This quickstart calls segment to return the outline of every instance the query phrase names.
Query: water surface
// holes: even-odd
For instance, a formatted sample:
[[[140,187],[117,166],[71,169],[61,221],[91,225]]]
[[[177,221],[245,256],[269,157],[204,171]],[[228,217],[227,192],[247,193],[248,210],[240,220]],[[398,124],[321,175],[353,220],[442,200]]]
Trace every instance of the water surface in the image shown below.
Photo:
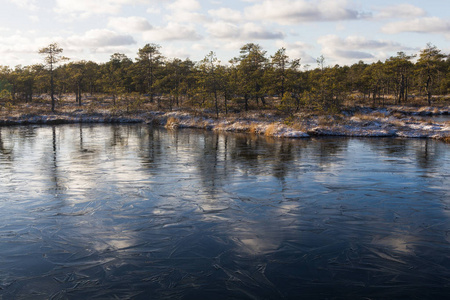
[[[333,138],[289,140],[188,130],[170,131],[139,125],[65,125],[52,127],[0,127],[0,298],[7,299],[145,299],[154,298],[189,299],[393,299],[436,299],[445,297],[450,291],[450,146],[437,141],[422,139],[363,139]]]

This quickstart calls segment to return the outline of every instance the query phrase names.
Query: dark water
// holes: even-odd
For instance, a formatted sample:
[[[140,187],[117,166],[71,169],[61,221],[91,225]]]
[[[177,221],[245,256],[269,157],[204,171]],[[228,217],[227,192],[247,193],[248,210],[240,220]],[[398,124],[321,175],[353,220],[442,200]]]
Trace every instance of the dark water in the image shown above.
[[[450,291],[450,146],[433,140],[411,139],[332,139],[278,140],[252,136],[187,130],[169,131],[142,126],[69,125],[53,127],[0,127],[0,299],[346,299],[443,299]]]

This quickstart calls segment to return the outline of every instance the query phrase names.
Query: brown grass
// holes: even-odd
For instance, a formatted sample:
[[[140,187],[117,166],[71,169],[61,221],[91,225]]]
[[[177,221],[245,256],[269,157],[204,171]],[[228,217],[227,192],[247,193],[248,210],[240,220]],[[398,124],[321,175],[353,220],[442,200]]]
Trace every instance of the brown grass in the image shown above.
[[[257,134],[258,132],[258,124],[252,122],[250,125],[249,130],[249,132],[253,134]]]
[[[173,117],[169,117],[167,120],[165,127],[166,128],[171,129],[178,128],[179,122],[179,120],[177,118]]]
[[[275,123],[271,123],[273,124],[268,125],[265,131],[264,135],[267,136],[272,136],[276,134],[277,130],[277,124]]]
[[[450,136],[449,136],[442,138],[442,141],[446,143],[450,143]]]

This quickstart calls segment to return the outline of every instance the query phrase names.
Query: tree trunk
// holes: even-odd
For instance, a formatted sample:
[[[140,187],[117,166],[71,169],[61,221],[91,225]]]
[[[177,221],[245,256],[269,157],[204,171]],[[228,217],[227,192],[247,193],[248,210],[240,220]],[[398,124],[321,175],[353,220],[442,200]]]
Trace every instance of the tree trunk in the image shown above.
[[[401,74],[399,86],[398,101],[396,102],[400,105],[402,101],[405,97],[405,78],[404,74]]]
[[[426,89],[428,105],[431,106],[431,100],[432,96],[431,89],[431,77],[429,74],[427,80],[426,85]]]
[[[263,106],[265,106],[266,105],[265,98],[264,96],[261,96],[261,101]]]
[[[215,107],[216,113],[216,117],[219,118],[219,114],[218,101],[217,91],[215,89],[214,91]]]
[[[51,78],[50,82],[51,88],[50,86],[51,92],[51,109],[54,114],[55,111],[55,106],[54,89],[54,84],[53,71],[51,67]]]

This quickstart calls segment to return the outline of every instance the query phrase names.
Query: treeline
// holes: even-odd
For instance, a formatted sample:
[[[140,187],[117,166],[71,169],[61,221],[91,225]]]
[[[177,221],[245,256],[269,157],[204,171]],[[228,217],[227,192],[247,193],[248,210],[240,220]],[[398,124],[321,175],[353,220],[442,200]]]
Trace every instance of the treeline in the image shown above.
[[[250,43],[241,47],[239,56],[225,63],[219,61],[214,52],[210,52],[199,62],[163,57],[160,45],[148,44],[139,50],[134,60],[121,53],[114,53],[107,63],[99,63],[88,61],[69,62],[62,55],[63,50],[55,43],[39,50],[45,63],[28,66],[0,67],[0,99],[9,101],[13,104],[18,101],[32,102],[37,95],[51,94],[53,111],[55,107],[55,97],[73,93],[79,106],[83,105],[82,95],[108,95],[114,105],[126,98],[137,106],[151,102],[159,109],[170,109],[176,107],[200,107],[226,113],[230,110],[246,110],[267,107],[273,107],[286,112],[294,112],[304,108],[328,110],[339,109],[342,105],[369,104],[375,106],[390,104],[408,104],[419,96],[430,105],[437,100],[443,99],[450,89],[450,59],[436,47],[429,44],[417,54],[411,55],[401,52],[385,61],[368,64],[361,61],[350,66],[327,66],[324,56],[318,57],[316,66],[301,66],[301,60],[289,58],[283,47],[271,56],[257,44]]]

